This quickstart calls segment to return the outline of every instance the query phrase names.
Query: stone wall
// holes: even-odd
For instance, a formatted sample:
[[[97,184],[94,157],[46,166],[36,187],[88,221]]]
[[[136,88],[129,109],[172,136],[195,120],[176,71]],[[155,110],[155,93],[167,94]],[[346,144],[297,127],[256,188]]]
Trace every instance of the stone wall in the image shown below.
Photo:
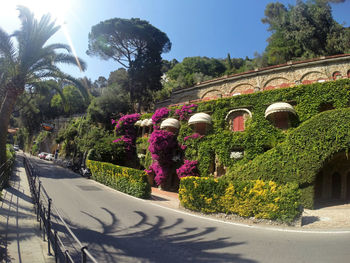
[[[315,82],[331,81],[335,79],[350,77],[350,54],[346,54],[328,57],[323,57],[306,61],[290,62],[284,64],[237,74],[222,77],[199,83],[192,87],[173,91],[169,99],[156,103],[156,108],[188,103],[193,103],[201,101],[216,99],[223,97],[227,97],[280,88],[284,88],[294,86],[301,84],[309,84]]]

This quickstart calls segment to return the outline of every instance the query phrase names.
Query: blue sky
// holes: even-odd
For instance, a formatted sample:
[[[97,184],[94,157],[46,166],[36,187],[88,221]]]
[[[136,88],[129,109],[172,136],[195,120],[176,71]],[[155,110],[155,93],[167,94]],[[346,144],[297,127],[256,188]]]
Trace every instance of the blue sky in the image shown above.
[[[86,76],[94,80],[101,76],[108,78],[110,72],[122,66],[113,61],[105,61],[95,57],[86,56],[88,41],[88,34],[92,26],[104,20],[116,17],[127,18],[136,17],[147,21],[167,34],[172,44],[172,49],[168,54],[163,54],[163,58],[170,60],[174,58],[181,62],[184,57],[193,56],[203,56],[219,58],[225,58],[229,52],[232,57],[252,57],[256,51],[261,53],[266,47],[266,40],[270,34],[267,30],[267,25],[262,24],[261,20],[264,16],[264,10],[267,4],[276,1],[266,0],[247,0],[243,1],[231,0],[91,0],[0,0],[0,26],[9,33],[18,28],[19,24],[15,7],[18,3],[26,5],[39,15],[47,9],[54,13],[60,11],[65,13],[64,21],[77,55],[87,62],[89,68],[83,73],[70,67],[63,68],[76,77]],[[348,0],[341,4],[333,5],[333,17],[340,23],[350,26],[350,1]],[[67,39],[62,30],[54,37],[53,42],[68,43]],[[295,0],[281,1],[284,5],[295,4]],[[67,10],[61,10],[65,5]]]

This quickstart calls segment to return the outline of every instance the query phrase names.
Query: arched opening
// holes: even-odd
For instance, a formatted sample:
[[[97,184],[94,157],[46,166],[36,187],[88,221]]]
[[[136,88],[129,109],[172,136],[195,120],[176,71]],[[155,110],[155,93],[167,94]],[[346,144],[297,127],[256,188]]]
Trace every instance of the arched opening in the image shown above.
[[[347,73],[347,77],[350,78],[350,70],[348,70]]]
[[[322,207],[326,206],[342,204],[347,203],[350,199],[350,161],[345,151],[343,151],[336,154],[325,164],[316,177],[314,183],[314,198],[316,207]]]
[[[346,200],[349,201],[350,201],[350,172],[348,172],[346,179],[347,184],[346,191]]]
[[[322,199],[323,187],[323,175],[322,170],[317,176],[315,181],[314,192],[314,196],[316,201],[318,201]]]
[[[332,199],[340,199],[341,197],[341,175],[337,172],[336,172],[332,174],[332,184],[331,182],[332,188],[332,194],[331,192]]]
[[[333,80],[341,79],[342,77],[341,73],[338,71],[337,71],[333,73],[332,76]]]
[[[319,112],[322,112],[335,109],[332,103],[322,103],[321,105],[320,103]]]

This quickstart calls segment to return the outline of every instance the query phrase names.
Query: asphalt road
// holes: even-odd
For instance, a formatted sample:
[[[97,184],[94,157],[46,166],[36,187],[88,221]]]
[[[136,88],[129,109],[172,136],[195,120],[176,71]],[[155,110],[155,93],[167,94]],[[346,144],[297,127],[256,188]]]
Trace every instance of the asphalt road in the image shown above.
[[[52,199],[54,204],[69,223],[73,231],[81,241],[89,247],[89,251],[94,255],[99,262],[163,262],[167,263],[178,262],[285,262],[332,262],[350,262],[350,234],[342,233],[299,233],[275,231],[268,229],[256,229],[237,226],[194,216],[158,206],[152,202],[138,199],[125,195],[82,177],[64,168],[58,167],[47,161],[42,161],[35,158],[36,167],[39,171],[41,181]]]

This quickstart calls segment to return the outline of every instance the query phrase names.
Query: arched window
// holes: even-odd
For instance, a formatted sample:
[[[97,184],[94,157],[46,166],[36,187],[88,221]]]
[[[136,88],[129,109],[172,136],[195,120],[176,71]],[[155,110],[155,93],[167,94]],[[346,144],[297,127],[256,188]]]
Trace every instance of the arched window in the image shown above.
[[[342,76],[340,72],[338,71],[337,71],[333,73],[332,76],[333,80],[336,80],[342,78]]]
[[[245,124],[246,120],[252,116],[251,112],[247,109],[233,109],[235,110],[231,110],[226,116],[225,120],[228,121],[231,132],[232,131],[236,132],[245,130]]]
[[[347,77],[350,78],[350,70],[348,70],[347,73]]]

